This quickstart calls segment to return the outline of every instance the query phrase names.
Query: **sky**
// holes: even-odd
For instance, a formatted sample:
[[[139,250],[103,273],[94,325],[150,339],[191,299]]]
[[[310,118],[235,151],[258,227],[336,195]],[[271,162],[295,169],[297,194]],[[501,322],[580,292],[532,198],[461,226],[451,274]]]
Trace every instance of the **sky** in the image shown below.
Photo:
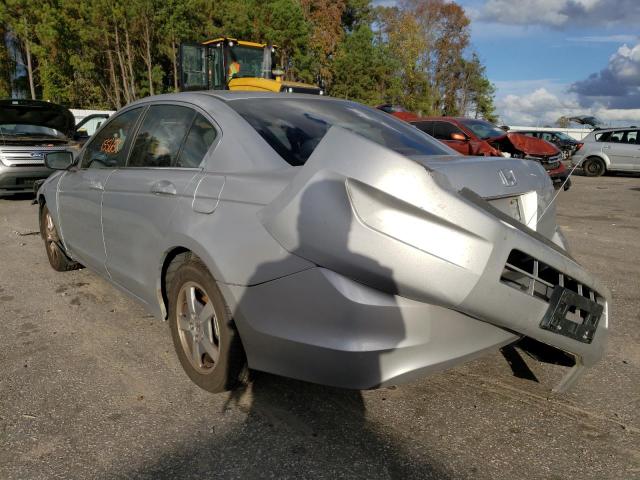
[[[514,125],[553,125],[560,116],[594,115],[607,125],[640,125],[640,0],[456,0],[465,9],[471,20],[471,46],[479,55],[487,69],[487,75],[496,87],[496,104],[501,124]],[[377,0],[375,4],[394,5],[394,0]]]

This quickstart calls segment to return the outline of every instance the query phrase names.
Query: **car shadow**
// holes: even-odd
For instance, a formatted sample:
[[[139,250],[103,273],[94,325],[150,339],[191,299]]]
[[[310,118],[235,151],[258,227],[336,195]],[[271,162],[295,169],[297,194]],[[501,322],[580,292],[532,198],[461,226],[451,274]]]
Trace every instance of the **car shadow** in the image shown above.
[[[606,171],[603,176],[611,177],[632,178],[640,178],[640,173],[631,172]],[[583,177],[587,177],[584,172],[581,168],[576,168],[573,174],[574,175]],[[599,177],[594,177],[597,178]]]
[[[172,480],[178,478],[221,478],[248,479],[271,478],[352,478],[435,479],[446,480],[452,478],[445,470],[427,459],[426,452],[412,453],[395,439],[392,432],[384,432],[366,419],[366,406],[361,392],[322,386],[257,372],[251,383],[243,389],[236,390],[229,395],[224,410],[238,410],[246,415],[245,420],[239,425],[227,431],[217,426],[199,433],[192,440],[176,446],[169,452],[161,452],[152,463],[130,473],[126,478],[150,478],[158,480]]]
[[[26,193],[17,193],[2,195],[0,195],[0,200],[17,201],[32,200],[36,197],[34,193],[24,192]]]

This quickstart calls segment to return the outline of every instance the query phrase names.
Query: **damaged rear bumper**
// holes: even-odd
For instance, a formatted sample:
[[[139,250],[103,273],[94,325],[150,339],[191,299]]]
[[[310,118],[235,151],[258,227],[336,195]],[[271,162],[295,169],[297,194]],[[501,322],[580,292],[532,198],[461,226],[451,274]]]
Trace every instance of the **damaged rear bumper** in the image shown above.
[[[286,323],[269,329],[267,335],[295,343],[295,350],[308,348],[308,355],[292,356],[289,368],[300,372],[296,375],[288,370],[285,375],[357,388],[385,384],[455,364],[486,350],[525,336],[574,355],[577,362],[557,389],[567,388],[584,368],[594,365],[601,357],[606,343],[610,294],[605,287],[555,243],[494,207],[470,190],[454,191],[445,177],[347,132],[331,130],[287,190],[261,211],[260,218],[266,229],[286,250],[310,261],[349,283],[386,296],[387,309],[375,309],[385,323],[398,326],[381,346],[367,340],[377,324],[366,322],[367,312],[382,301],[369,301],[370,295],[358,294],[342,295],[346,303],[318,289],[319,306],[311,300],[317,289],[305,289],[287,298],[302,298],[306,309],[279,312]],[[306,324],[299,318],[313,315],[311,309],[321,309],[323,316],[339,318],[343,331],[317,329],[313,336],[288,338],[287,329]],[[327,352],[334,352],[349,371],[352,380],[311,379],[330,361]],[[247,315],[246,330],[265,332],[258,313],[272,308],[277,293],[264,294],[262,307]],[[536,177],[541,188],[550,189],[543,170],[514,162],[510,164],[519,178]],[[350,163],[340,162],[340,144],[350,143],[358,154]],[[392,372],[379,367],[377,381],[366,373],[377,362],[382,366],[387,359],[394,359]],[[430,349],[445,344],[450,356],[430,361]],[[476,345],[477,326],[487,326],[490,340]],[[420,328],[442,334],[442,340],[424,341]],[[548,191],[519,190],[520,195],[548,195]],[[267,358],[254,359],[253,368],[261,369]],[[419,318],[407,322],[413,308]],[[479,164],[478,175],[487,174],[485,166]],[[283,343],[275,355],[289,351]],[[453,328],[455,317],[465,328]],[[243,341],[252,337],[241,329]],[[453,335],[448,336],[447,325],[452,325]],[[266,346],[270,343],[260,339],[256,344]],[[417,346],[409,354],[408,345]],[[315,375],[306,376],[310,367]]]

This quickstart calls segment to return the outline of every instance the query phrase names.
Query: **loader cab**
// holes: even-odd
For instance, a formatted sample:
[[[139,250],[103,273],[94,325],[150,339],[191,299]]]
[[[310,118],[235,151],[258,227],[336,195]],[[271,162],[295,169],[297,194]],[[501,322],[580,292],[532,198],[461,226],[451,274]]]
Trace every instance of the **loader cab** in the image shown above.
[[[277,67],[279,63],[277,46],[222,37],[207,41],[200,44],[184,43],[180,45],[179,82],[181,91],[200,90],[242,90],[284,92],[296,92],[322,94],[320,87],[283,80],[284,72]]]

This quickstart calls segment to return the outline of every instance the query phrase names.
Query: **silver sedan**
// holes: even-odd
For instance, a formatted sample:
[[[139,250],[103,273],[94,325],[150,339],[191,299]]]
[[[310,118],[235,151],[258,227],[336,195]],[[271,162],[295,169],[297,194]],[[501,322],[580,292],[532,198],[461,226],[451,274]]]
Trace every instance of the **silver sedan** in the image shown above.
[[[524,339],[532,354],[543,343],[559,356],[569,351],[573,366],[559,387],[564,388],[601,357],[608,327],[609,294],[604,286],[571,258],[555,220],[552,184],[540,164],[520,159],[461,157],[423,132],[384,113],[352,102],[312,96],[237,92],[195,92],[146,98],[122,109],[95,134],[75,159],[69,151],[47,154],[47,165],[58,170],[38,191],[42,235],[52,267],[61,271],[85,266],[141,302],[159,318],[168,320],[179,360],[192,381],[212,393],[230,389],[245,377],[249,368],[328,385],[361,389],[405,382]]]

